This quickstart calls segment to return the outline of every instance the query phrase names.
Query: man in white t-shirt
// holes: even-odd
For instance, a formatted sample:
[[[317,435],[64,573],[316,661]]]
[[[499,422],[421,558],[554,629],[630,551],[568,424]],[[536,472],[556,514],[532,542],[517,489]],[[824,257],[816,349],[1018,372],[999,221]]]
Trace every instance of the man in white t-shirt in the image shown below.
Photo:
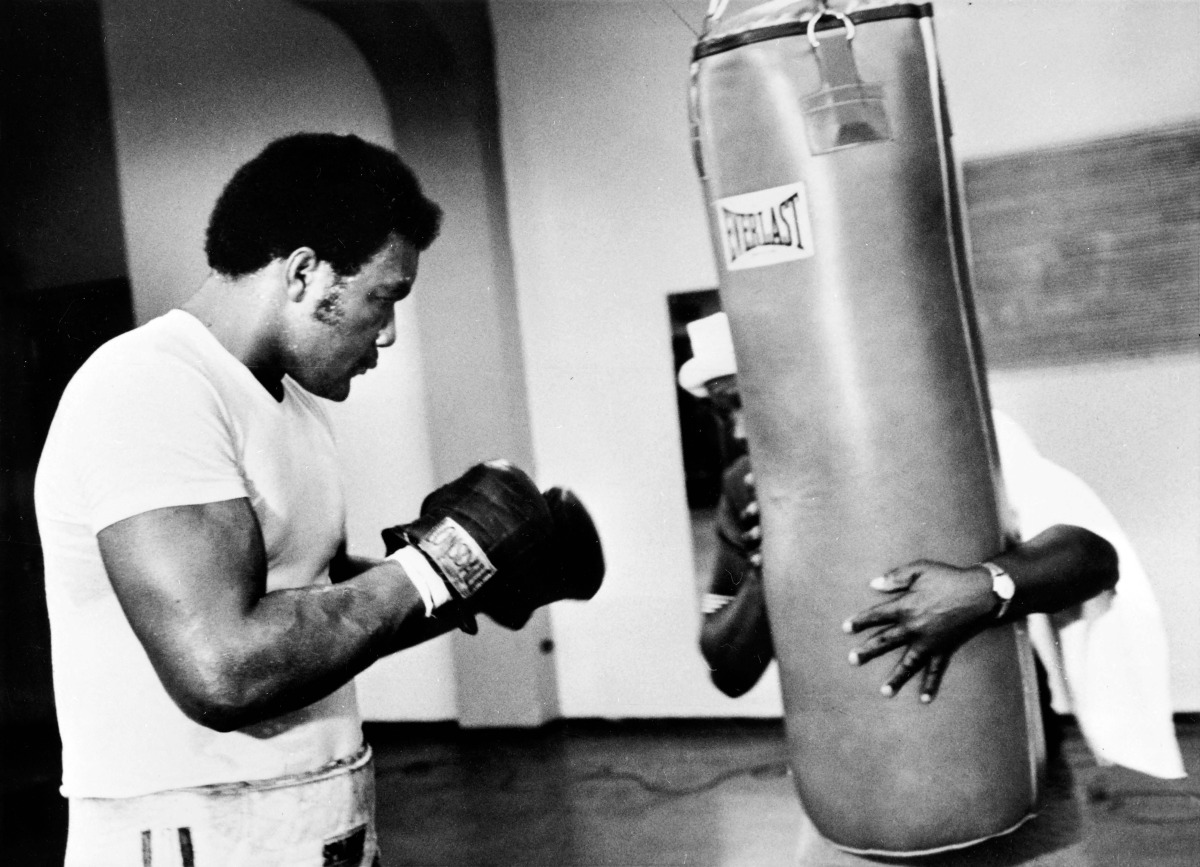
[[[961,642],[999,620],[1028,617],[1035,647],[1062,694],[1054,697],[1075,712],[1086,740],[1101,763],[1121,765],[1162,778],[1182,777],[1185,773],[1171,718],[1165,644],[1150,585],[1133,549],[1111,514],[1084,482],[1041,456],[1017,424],[1002,413],[993,413],[1007,505],[1021,541],[982,564],[965,568],[925,561],[900,566],[873,580],[870,587],[894,598],[849,619],[851,631],[878,630],[852,651],[861,665],[898,646],[908,651],[884,680],[890,696],[919,673],[921,701],[935,700],[947,658]],[[743,455],[725,471],[716,517],[717,555],[708,592],[703,595],[700,646],[716,686],[731,697],[741,696],[758,682],[775,656],[761,572],[761,533],[750,461]],[[1038,817],[1011,835],[935,859],[940,866],[993,863],[1079,867],[1087,863],[1081,820],[1066,764],[1052,752],[1048,782]],[[693,355],[679,371],[679,385],[723,414],[735,438],[743,436],[736,363],[725,313],[717,313],[688,325]],[[797,862],[805,867],[834,867],[872,863],[867,859],[837,849],[803,816]],[[994,596],[994,567],[1008,573],[1013,591],[1007,600]]]
[[[71,811],[66,865],[369,865],[377,862],[370,749],[363,740],[352,678],[378,658],[461,626],[470,631],[479,612],[517,629],[539,604],[594,595],[605,570],[598,538],[583,505],[562,488],[541,492],[522,471],[503,462],[482,463],[428,497],[416,522],[386,530],[387,560],[350,556],[345,547],[345,512],[330,424],[320,398],[341,402],[349,395],[352,378],[375,367],[379,351],[395,342],[394,306],[413,290],[419,255],[436,237],[441,214],[397,155],[352,136],[306,133],[277,140],[239,170],[221,194],[210,219],[205,249],[212,272],[188,303],[103,346],[81,367],[62,397],[37,470],[36,507],[44,553],[56,699],[63,747],[63,787]]]

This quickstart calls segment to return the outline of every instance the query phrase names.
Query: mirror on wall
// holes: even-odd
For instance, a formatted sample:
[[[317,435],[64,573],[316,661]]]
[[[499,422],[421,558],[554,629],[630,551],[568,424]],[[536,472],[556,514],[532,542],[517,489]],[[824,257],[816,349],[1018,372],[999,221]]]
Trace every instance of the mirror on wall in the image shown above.
[[[739,448],[725,419],[707,403],[678,386],[678,371],[693,354],[687,331],[688,323],[720,311],[720,301],[716,288],[668,294],[668,304],[675,385],[687,503],[689,509],[698,593],[706,588],[715,552],[714,515],[720,492],[722,471],[737,457]]]

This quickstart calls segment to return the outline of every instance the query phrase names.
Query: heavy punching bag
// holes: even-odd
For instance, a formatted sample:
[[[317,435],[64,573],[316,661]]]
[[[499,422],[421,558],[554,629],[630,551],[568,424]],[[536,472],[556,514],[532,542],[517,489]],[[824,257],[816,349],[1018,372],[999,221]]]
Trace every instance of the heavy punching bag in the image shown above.
[[[901,650],[860,668],[850,666],[842,621],[883,599],[867,587],[871,577],[921,557],[970,566],[1003,548],[995,453],[968,284],[967,243],[928,5],[866,3],[845,14],[813,3],[766,3],[724,18],[725,3],[715,0],[693,55],[691,104],[695,155],[704,187],[719,265],[721,302],[731,325],[763,524],[765,581],[769,616],[780,668],[790,763],[803,808],[826,839],[851,852],[903,855],[963,847],[1017,828],[1034,811],[1044,757],[1032,657],[1022,626],[990,628],[954,652],[936,701],[920,704],[915,681],[890,700],[880,695],[880,684]]]

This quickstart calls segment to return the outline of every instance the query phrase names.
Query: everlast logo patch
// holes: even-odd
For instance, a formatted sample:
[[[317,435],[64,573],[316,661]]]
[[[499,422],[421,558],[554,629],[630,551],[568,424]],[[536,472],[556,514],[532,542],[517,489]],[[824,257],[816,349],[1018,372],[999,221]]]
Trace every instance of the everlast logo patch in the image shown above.
[[[496,573],[496,569],[474,539],[452,518],[447,517],[441,520],[429,533],[421,544],[433,557],[461,597],[469,597]]]
[[[796,207],[799,197],[796,193],[765,210],[752,213],[740,213],[723,208],[722,218],[731,257],[735,261],[743,255],[763,245],[786,246],[802,246],[796,218]]]
[[[727,270],[735,270],[760,267],[811,257],[813,253],[806,194],[803,184],[797,183],[721,199],[714,203]]]

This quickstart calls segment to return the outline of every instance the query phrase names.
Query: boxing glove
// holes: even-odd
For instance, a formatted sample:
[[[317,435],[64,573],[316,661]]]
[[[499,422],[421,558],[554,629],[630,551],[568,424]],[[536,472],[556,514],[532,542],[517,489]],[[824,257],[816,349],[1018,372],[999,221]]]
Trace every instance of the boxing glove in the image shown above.
[[[382,533],[387,556],[408,544],[424,555],[449,589],[453,607],[444,613],[460,617],[463,630],[476,632],[472,615],[479,609],[474,597],[501,575],[510,583],[540,568],[546,558],[555,523],[546,500],[528,475],[507,461],[493,461],[472,466],[463,476],[437,489],[423,500],[420,517],[414,522],[385,529]]]
[[[502,575],[481,590],[477,597],[478,609],[499,624],[514,630],[523,627],[536,608],[563,599],[591,599],[601,586],[606,567],[599,535],[588,511],[572,491],[558,487],[547,489],[543,496],[552,524],[549,541],[530,562],[528,572],[509,575]]]

